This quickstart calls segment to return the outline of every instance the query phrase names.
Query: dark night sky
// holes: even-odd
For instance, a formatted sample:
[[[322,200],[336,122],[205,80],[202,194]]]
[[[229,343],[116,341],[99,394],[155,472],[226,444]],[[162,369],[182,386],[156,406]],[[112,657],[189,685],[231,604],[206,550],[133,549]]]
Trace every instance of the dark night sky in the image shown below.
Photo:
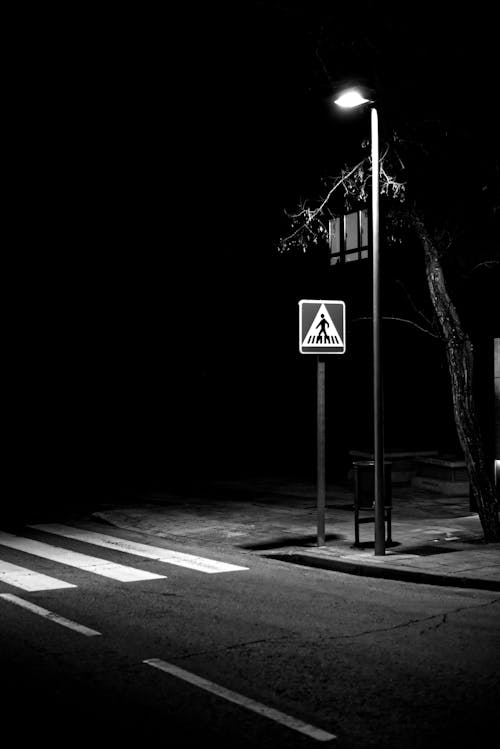
[[[155,15],[150,11],[83,12],[43,19],[44,33],[34,24],[18,56],[20,104],[13,115],[18,139],[19,189],[30,208],[23,220],[15,283],[16,354],[14,360],[16,425],[14,442],[22,465],[27,455],[47,487],[128,483],[161,483],[165,476],[232,467],[290,470],[294,465],[309,466],[314,446],[314,372],[297,353],[297,299],[342,294],[310,264],[300,269],[274,252],[283,229],[283,210],[318,188],[318,177],[338,170],[367,134],[364,120],[346,122],[333,117],[325,104],[333,83],[346,76],[378,74],[383,84],[386,125],[399,116],[472,121],[480,116],[483,141],[493,138],[496,116],[488,104],[479,111],[469,100],[473,84],[487,92],[494,81],[494,24],[487,3],[462,10],[449,4],[409,6],[399,3],[329,3],[246,2],[205,6],[187,3]],[[339,428],[355,433],[357,419],[342,415]],[[317,36],[328,32],[331,42],[317,54]],[[349,378],[349,364],[338,363],[339,383]],[[360,395],[354,410],[370,407]],[[379,48],[369,48],[375,30]]]

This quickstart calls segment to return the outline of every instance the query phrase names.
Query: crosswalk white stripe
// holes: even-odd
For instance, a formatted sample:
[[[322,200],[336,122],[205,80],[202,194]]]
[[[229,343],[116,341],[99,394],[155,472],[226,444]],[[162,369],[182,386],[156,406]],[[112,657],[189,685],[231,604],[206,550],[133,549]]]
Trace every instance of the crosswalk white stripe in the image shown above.
[[[330,741],[336,739],[336,735],[327,732],[312,725],[242,695],[160,659],[146,659],[144,663],[190,683],[234,703],[246,708],[319,741]]]
[[[0,545],[15,549],[89,572],[123,582],[141,581],[155,579],[164,578],[165,576],[114,563],[103,559],[43,543],[32,539],[16,536],[8,533],[0,532]]]
[[[12,594],[0,594],[0,598],[1,598],[26,609],[49,620],[78,632],[86,636],[96,636],[101,635],[101,633],[78,623],[61,616],[53,612]]]
[[[17,587],[30,592],[68,588],[73,588],[78,586],[57,579],[5,561],[0,560],[0,582],[4,582],[12,586]]]
[[[232,571],[248,570],[248,568],[181,552],[169,550],[165,548],[153,546],[129,540],[78,528],[71,527],[60,524],[38,524],[29,527],[46,532],[99,546],[124,552],[129,554],[136,555],[171,564],[211,574]]]

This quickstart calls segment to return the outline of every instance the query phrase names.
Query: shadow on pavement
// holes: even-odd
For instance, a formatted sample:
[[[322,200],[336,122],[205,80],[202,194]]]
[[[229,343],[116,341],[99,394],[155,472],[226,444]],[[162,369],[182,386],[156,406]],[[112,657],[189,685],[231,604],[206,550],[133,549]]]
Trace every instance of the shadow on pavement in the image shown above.
[[[295,536],[291,536],[287,535],[270,541],[238,545],[242,548],[250,550],[264,550],[277,549],[287,547],[306,546],[304,547],[317,546],[317,535]],[[344,539],[343,537],[335,534],[327,534],[325,538],[325,542]]]

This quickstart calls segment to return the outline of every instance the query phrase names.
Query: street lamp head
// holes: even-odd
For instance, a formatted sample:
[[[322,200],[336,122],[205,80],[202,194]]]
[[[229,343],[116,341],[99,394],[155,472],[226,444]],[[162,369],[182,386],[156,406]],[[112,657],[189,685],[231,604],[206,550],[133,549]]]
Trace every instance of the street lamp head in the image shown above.
[[[370,103],[370,99],[365,98],[362,94],[359,89],[354,88],[345,91],[340,94],[334,101],[337,106],[348,109],[354,108],[366,103]]]

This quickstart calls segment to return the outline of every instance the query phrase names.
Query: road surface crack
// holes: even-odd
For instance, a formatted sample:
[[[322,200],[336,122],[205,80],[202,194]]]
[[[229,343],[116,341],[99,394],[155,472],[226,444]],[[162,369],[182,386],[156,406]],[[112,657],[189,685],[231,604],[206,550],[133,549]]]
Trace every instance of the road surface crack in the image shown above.
[[[342,635],[334,635],[327,638],[329,641],[354,639],[368,635],[372,635],[376,633],[383,633],[411,627],[415,625],[420,625],[434,620],[438,620],[434,626],[421,630],[421,632],[435,630],[446,624],[450,615],[459,613],[473,609],[481,608],[498,603],[500,599],[494,599],[494,600],[476,605],[459,607],[448,612],[435,614],[425,617],[415,619],[411,619],[388,627],[372,628],[355,633],[350,633]]]
[[[225,652],[238,649],[242,649],[254,645],[276,643],[285,640],[290,641],[290,635],[287,634],[279,637],[271,638],[264,638],[227,645],[219,648],[213,648],[202,651],[194,651],[183,655],[179,660],[187,659],[193,657],[211,655],[216,653]]]

